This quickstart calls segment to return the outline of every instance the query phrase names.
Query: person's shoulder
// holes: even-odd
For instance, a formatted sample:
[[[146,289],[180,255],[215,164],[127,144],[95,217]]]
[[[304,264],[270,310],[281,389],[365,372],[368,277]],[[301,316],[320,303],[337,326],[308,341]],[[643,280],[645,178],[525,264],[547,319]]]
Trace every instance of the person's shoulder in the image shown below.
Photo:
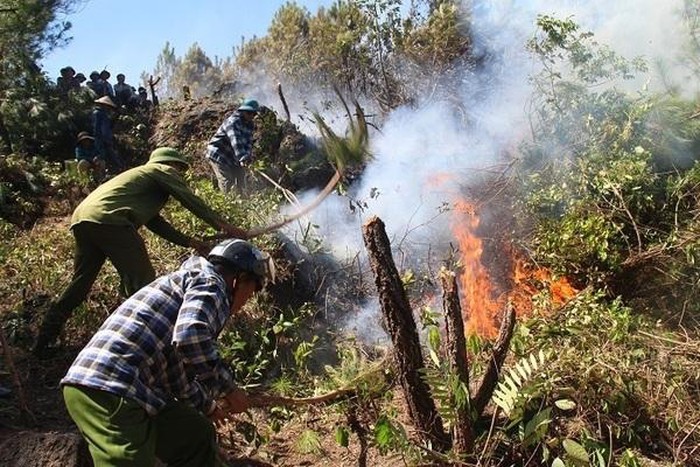
[[[240,112],[236,110],[229,114],[228,115],[225,119],[226,122],[231,122],[240,121],[242,120]]]
[[[168,164],[153,162],[149,162],[141,166],[144,173],[154,177],[162,182],[172,186],[178,185],[188,189],[189,186],[180,172],[176,169]]]
[[[160,162],[148,162],[141,166],[146,172],[157,173],[163,174],[170,177],[174,177],[179,179],[183,179],[177,169],[168,164]]]

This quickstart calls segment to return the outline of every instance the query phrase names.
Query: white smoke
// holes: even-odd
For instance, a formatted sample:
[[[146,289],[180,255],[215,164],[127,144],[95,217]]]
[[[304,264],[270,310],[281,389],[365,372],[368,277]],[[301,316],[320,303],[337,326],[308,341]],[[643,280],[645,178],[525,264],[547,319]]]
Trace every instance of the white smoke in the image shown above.
[[[376,215],[383,220],[394,251],[394,258],[400,270],[419,262],[441,259],[455,239],[451,231],[451,213],[443,208],[451,205],[473,177],[496,166],[504,155],[517,151],[518,144],[529,137],[528,111],[532,96],[530,77],[539,72],[539,63],[526,50],[527,41],[535,35],[537,14],[546,14],[559,19],[572,18],[580,27],[580,31],[591,31],[598,43],[607,45],[624,58],[644,57],[650,65],[650,72],[625,85],[632,92],[636,92],[644,86],[657,91],[663,90],[663,82],[654,64],[660,64],[667,78],[686,82],[686,90],[697,91],[698,82],[688,83],[678,57],[686,39],[682,22],[683,0],[629,0],[610,2],[606,0],[496,0],[472,2],[470,19],[476,55],[488,57],[477,72],[465,69],[460,77],[461,95],[457,96],[468,115],[464,117],[445,111],[454,107],[454,99],[448,104],[427,96],[414,107],[397,109],[389,115],[378,132],[371,134],[371,151],[375,158],[367,167],[359,183],[350,188],[349,197],[332,195],[305,220],[318,227],[316,232],[326,248],[340,260],[358,257],[366,263],[361,225],[371,216]],[[357,327],[359,336],[373,328],[374,317],[366,312],[377,308],[370,303],[359,315],[346,317],[345,326]],[[349,198],[361,202],[363,208],[351,210]],[[299,198],[306,204],[316,193],[309,193]],[[299,230],[292,235],[299,239]]]
[[[606,0],[498,0],[471,2],[471,24],[477,54],[487,54],[489,58],[482,72],[463,71],[461,101],[468,112],[469,125],[446,111],[448,103],[426,100],[414,108],[399,108],[390,115],[379,133],[373,134],[371,146],[375,159],[366,169],[360,185],[352,189],[351,196],[368,203],[361,215],[351,214],[345,197],[332,197],[311,215],[310,221],[319,226],[318,232],[330,250],[337,254],[353,256],[363,250],[360,225],[368,216],[376,215],[383,219],[391,240],[440,249],[451,241],[447,215],[440,215],[441,206],[454,200],[453,195],[473,175],[496,164],[503,154],[527,137],[527,112],[531,91],[528,78],[538,71],[536,61],[526,52],[526,42],[535,34],[537,14],[546,14],[561,19],[570,18],[579,24],[581,31],[592,31],[597,42],[609,46],[626,58],[642,56],[651,64],[664,63],[667,73],[680,78],[684,75],[677,58],[686,37],[682,22],[683,0],[629,0],[610,2]],[[649,74],[639,78],[644,83],[662,85],[652,67]],[[450,179],[435,183],[441,175],[450,175]]]

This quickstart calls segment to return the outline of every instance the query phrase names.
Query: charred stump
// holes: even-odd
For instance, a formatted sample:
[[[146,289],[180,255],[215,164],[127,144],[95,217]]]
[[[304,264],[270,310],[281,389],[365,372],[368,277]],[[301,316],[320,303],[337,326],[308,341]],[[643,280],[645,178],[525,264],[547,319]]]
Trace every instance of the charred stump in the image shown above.
[[[423,365],[423,358],[413,314],[392,256],[390,245],[383,223],[379,218],[373,217],[363,227],[364,242],[369,254],[370,263],[375,275],[375,281],[387,331],[391,338],[394,346],[394,358],[398,367],[398,376],[407,404],[410,418],[419,431],[422,439],[431,443],[434,450],[443,451],[448,450],[450,442],[444,431],[441,418],[438,413],[429,387],[420,375]]]
[[[475,446],[474,431],[470,414],[470,404],[468,391],[469,385],[469,369],[466,349],[465,328],[458,293],[457,281],[454,273],[447,271],[443,271],[440,276],[443,289],[443,307],[445,315],[446,341],[446,351],[451,370],[465,389],[467,400],[463,401],[462,406],[459,408],[453,394],[453,402],[456,407],[456,418],[453,433],[453,449],[459,454],[471,453]]]
[[[508,351],[514,328],[516,319],[516,315],[515,311],[511,306],[504,310],[498,337],[493,349],[491,358],[487,369],[478,388],[475,396],[472,400],[471,405],[477,417],[481,415],[486,405],[491,398],[494,390],[498,381],[499,375]]]

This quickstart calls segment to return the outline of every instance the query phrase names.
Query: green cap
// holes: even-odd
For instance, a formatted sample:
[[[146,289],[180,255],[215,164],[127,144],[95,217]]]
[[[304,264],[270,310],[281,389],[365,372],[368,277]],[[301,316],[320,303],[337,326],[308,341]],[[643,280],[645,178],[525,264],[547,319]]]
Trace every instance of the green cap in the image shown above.
[[[150,155],[149,159],[149,163],[159,163],[176,162],[184,164],[189,166],[189,163],[184,156],[180,152],[175,149],[168,147],[161,147],[154,150]]]
[[[254,112],[258,112],[259,108],[259,104],[256,100],[252,99],[247,99],[249,100],[245,100],[242,104],[238,109],[238,110]]]

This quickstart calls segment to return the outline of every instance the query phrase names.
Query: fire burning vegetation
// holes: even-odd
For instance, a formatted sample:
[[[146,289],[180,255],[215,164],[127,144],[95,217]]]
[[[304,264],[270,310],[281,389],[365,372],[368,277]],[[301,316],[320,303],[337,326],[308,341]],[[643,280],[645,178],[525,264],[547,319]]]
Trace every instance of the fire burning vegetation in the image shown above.
[[[700,0],[470,2],[416,1],[425,8],[405,22],[399,20],[407,3],[395,0],[340,1],[315,16],[289,1],[282,7],[269,36],[242,45],[238,59],[214,61],[232,67],[231,84],[208,96],[184,70],[193,69],[190,53],[166,81],[193,86],[194,93],[180,100],[179,88],[149,113],[118,116],[115,139],[131,161],[143,160],[154,146],[175,146],[190,158],[186,181],[207,204],[246,231],[249,239],[276,259],[278,280],[258,293],[219,335],[216,348],[252,401],[248,416],[235,415],[218,427],[220,449],[233,465],[408,465],[594,467],[700,466],[700,111],[700,65]],[[77,353],[121,301],[119,276],[106,269],[86,302],[69,320],[54,356],[40,361],[28,351],[45,308],[72,273],[71,212],[94,186],[54,162],[73,156],[73,131],[93,104],[92,94],[63,93],[50,81],[38,92],[31,87],[46,76],[32,74],[16,81],[0,77],[0,215],[0,284],[4,366],[0,368],[0,442],[0,465],[80,465],[86,444],[66,415],[57,383]],[[211,168],[202,155],[210,137],[243,97],[259,98],[252,164],[246,167],[246,190],[223,194],[211,184]],[[664,68],[661,81],[637,58],[622,58],[572,21],[573,16],[600,26],[617,47],[627,35],[650,52],[684,36],[692,53]],[[144,231],[145,244],[158,274],[173,272],[190,253]],[[214,238],[210,229],[172,202],[163,209],[163,218],[194,239]],[[66,462],[47,460],[63,445]],[[19,54],[18,67],[34,54]],[[539,15],[552,7],[559,17]],[[0,14],[0,25],[14,14]]]
[[[458,243],[460,297],[465,317],[467,334],[472,334],[491,339],[497,337],[499,316],[508,304],[512,305],[518,316],[528,316],[533,310],[533,300],[538,294],[547,293],[554,307],[563,306],[579,292],[565,278],[556,278],[545,268],[529,265],[509,248],[502,253],[510,256],[508,263],[513,265],[509,275],[509,290],[501,293],[496,291],[505,288],[494,283],[483,261],[483,240],[478,237],[479,218],[474,205],[464,200],[456,201],[452,219],[452,232]]]

